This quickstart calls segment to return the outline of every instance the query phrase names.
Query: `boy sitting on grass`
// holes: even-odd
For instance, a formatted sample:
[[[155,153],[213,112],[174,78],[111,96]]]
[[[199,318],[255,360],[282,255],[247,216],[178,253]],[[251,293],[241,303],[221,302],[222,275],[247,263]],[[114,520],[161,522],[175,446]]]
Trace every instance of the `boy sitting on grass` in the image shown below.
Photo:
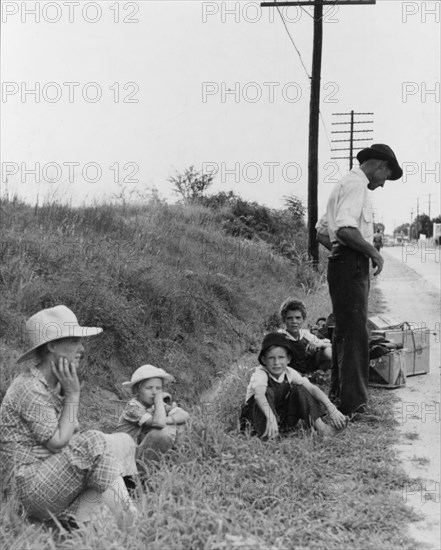
[[[271,439],[281,434],[291,432],[301,418],[308,427],[314,428],[320,435],[334,435],[336,431],[345,427],[347,423],[347,419],[330,401],[324,393],[296,371],[288,366],[291,359],[291,352],[290,343],[284,335],[276,332],[265,336],[258,359],[261,366],[256,368],[247,387],[246,402],[242,408],[240,423],[242,430],[249,424],[258,436]],[[328,413],[330,425],[326,424],[321,418]]]
[[[132,436],[138,446],[136,456],[145,460],[158,460],[161,454],[172,448],[177,442],[178,433],[189,418],[189,414],[172,402],[171,396],[163,391],[164,381],[172,381],[173,377],[162,369],[149,365],[143,365],[134,372],[130,382],[124,382],[123,385],[130,388],[134,397],[125,406],[120,417],[116,431],[125,432]]]

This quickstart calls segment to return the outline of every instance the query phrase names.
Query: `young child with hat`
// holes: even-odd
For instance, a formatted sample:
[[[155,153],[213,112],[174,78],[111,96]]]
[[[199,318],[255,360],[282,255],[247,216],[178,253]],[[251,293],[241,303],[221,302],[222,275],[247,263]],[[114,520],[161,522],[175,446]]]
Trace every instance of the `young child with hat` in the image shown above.
[[[289,340],[282,333],[268,333],[264,338],[258,359],[261,366],[256,368],[247,387],[246,400],[241,412],[241,428],[246,429],[249,425],[254,432],[261,437],[272,438],[283,433],[289,433],[301,419],[306,422],[308,427],[313,427],[320,435],[333,435],[336,431],[345,427],[348,419],[334,406],[323,392],[295,370],[288,366],[291,359],[291,349]],[[322,417],[328,414],[330,425],[325,423]]]
[[[129,433],[138,445],[136,457],[148,460],[158,460],[161,454],[172,448],[177,442],[178,433],[181,428],[188,420],[189,414],[172,401],[170,394],[163,391],[164,381],[173,381],[173,377],[165,371],[152,365],[143,365],[134,372],[130,381],[124,382],[122,385],[131,389],[133,397],[125,406],[120,417],[116,431]]]

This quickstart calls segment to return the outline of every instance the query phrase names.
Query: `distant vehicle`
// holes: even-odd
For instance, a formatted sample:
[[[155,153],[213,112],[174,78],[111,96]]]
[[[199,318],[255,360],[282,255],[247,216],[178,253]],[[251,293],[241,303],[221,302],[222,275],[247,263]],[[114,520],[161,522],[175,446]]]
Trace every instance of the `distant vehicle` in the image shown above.
[[[386,246],[394,246],[394,239],[392,236],[388,235],[384,235],[383,238],[383,245]]]

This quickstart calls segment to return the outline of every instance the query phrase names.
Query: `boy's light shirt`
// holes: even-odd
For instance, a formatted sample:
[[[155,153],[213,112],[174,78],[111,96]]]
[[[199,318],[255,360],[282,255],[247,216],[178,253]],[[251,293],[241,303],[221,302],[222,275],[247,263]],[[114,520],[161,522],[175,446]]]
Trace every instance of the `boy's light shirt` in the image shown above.
[[[297,371],[290,367],[286,367],[286,371],[278,377],[275,377],[271,374],[263,367],[259,366],[254,370],[247,388],[246,397],[245,401],[248,401],[255,393],[257,387],[265,387],[265,392],[268,385],[268,377],[270,377],[278,383],[282,383],[286,375],[288,382],[291,384],[303,385],[306,379],[300,375]]]
[[[128,433],[130,435],[136,440],[140,432],[141,428],[145,423],[153,418],[153,411],[151,407],[148,408],[135,398],[132,398],[125,406],[121,414],[115,431]]]
[[[325,338],[320,340],[316,335],[312,334],[309,330],[305,329],[299,329],[299,338],[296,338],[285,329],[279,329],[278,332],[283,334],[289,339],[293,341],[299,341],[303,338],[308,341],[316,345],[321,346],[324,344],[331,344],[330,340]]]
[[[138,422],[139,426],[141,426],[147,422],[153,419],[153,413],[154,411],[152,406],[151,408],[147,409],[147,411],[141,417]]]
[[[132,398],[126,405],[119,419],[115,432],[121,432],[128,433],[138,443],[140,443],[140,438],[151,430],[150,426],[145,426],[146,422],[152,420],[154,412],[154,405],[147,407],[136,398]],[[183,422],[177,424],[172,416],[178,413],[185,416],[187,421],[190,415],[179,407],[175,406],[169,412],[167,417],[172,419],[175,424],[167,424],[163,429],[174,439],[177,433],[177,426]]]

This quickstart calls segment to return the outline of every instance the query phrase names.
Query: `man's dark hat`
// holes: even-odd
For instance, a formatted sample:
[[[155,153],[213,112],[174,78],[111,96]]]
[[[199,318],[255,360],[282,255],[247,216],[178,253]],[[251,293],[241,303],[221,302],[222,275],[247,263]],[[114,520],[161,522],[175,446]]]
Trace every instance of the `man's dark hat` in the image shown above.
[[[394,153],[390,147],[384,144],[373,144],[371,147],[363,149],[357,154],[357,158],[360,164],[370,159],[387,160],[392,173],[390,180],[396,180],[402,177],[403,172],[398,162]]]
[[[288,339],[282,334],[277,332],[273,332],[266,335],[262,343],[261,350],[258,357],[258,360],[261,365],[265,366],[263,359],[266,352],[270,347],[274,346],[283,347],[287,349],[292,356],[291,346]]]

